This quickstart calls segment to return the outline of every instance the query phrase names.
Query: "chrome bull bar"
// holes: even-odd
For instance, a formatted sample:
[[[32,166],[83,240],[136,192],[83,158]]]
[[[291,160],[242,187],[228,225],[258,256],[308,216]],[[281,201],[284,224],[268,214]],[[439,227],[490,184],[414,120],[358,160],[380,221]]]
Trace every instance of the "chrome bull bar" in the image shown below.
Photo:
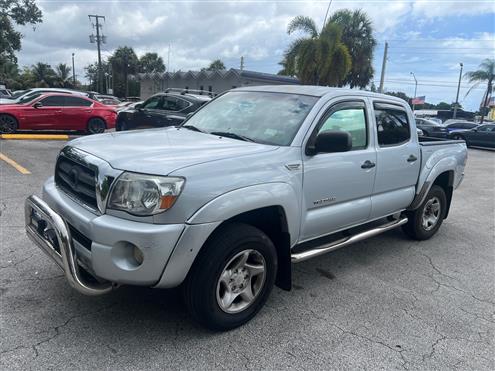
[[[72,242],[70,231],[66,222],[42,200],[34,195],[30,195],[25,202],[25,226],[28,237],[60,267],[62,268],[69,283],[73,288],[84,295],[95,296],[108,293],[115,287],[111,282],[100,283],[90,283],[82,277],[80,269],[77,261],[76,252]]]

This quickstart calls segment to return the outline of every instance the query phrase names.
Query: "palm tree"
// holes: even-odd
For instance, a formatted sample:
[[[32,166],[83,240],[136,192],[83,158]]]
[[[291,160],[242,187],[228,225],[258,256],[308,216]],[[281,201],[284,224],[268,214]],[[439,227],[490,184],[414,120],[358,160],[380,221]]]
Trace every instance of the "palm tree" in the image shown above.
[[[366,13],[361,10],[356,10],[352,11],[347,9],[338,11],[331,16],[328,22],[338,24],[342,30],[342,41],[347,47],[352,59],[352,66],[350,71],[344,81],[344,85],[348,85],[352,88],[356,87],[363,88],[369,85],[373,78],[374,70],[372,65],[373,57],[373,52],[377,42],[373,35],[372,22]]]
[[[56,80],[55,82],[57,86],[65,88],[67,87],[71,87],[72,86],[71,79],[71,69],[67,64],[61,63],[56,66],[55,72],[56,76]]]
[[[43,63],[39,62],[32,66],[32,72],[34,79],[35,85],[38,87],[50,87],[53,85],[53,81],[55,76],[55,72],[53,70],[50,65]]]
[[[301,16],[297,16],[289,23],[287,31],[289,35],[298,30],[305,32],[309,36],[299,38],[292,42],[284,55],[284,59],[281,63],[283,69],[279,74],[296,75],[302,83],[307,84],[337,86],[342,86],[346,76],[351,68],[351,57],[347,48],[341,41],[342,31],[338,25],[331,23],[327,23],[324,27],[321,32],[318,32],[315,22],[309,17]]]
[[[479,70],[467,72],[464,76],[466,78],[472,83],[475,84],[470,88],[466,94],[466,96],[470,93],[472,89],[478,86],[482,83],[487,82],[487,88],[483,96],[482,101],[480,105],[481,113],[481,124],[484,120],[484,112],[491,95],[494,90],[494,86],[493,84],[495,77],[495,59],[490,59],[486,58],[479,66]]]

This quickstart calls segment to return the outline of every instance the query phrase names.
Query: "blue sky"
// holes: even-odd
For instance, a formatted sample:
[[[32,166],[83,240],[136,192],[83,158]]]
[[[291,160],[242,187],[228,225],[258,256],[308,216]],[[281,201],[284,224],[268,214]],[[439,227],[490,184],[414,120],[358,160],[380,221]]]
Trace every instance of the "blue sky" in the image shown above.
[[[318,25],[322,24],[329,1],[275,0],[242,0],[238,1],[218,0],[137,1],[127,0],[37,0],[44,13],[44,22],[35,28],[23,27],[23,49],[18,56],[20,64],[29,65],[39,61],[54,65],[61,62],[70,63],[71,53],[76,52],[76,74],[83,79],[85,65],[96,60],[95,45],[89,43],[88,36],[92,30],[87,15],[97,13],[107,17],[103,28],[109,42],[104,46],[103,57],[110,55],[115,48],[122,45],[132,46],[139,55],[149,52],[158,52],[167,63],[169,44],[171,46],[169,70],[199,69],[218,57],[229,67],[239,67],[240,56],[244,56],[246,69],[268,72],[277,72],[283,51],[296,35],[287,35],[286,28],[289,21],[298,14],[313,17]],[[372,18],[378,43],[374,58],[376,86],[380,76],[384,42],[389,41],[389,55],[384,88],[389,91],[402,91],[412,96],[414,91],[414,80],[409,72],[414,72],[418,81],[418,95],[425,95],[428,102],[454,102],[459,72],[459,62],[464,63],[464,71],[474,70],[484,58],[495,58],[495,1],[481,0],[462,1],[458,0],[379,0],[355,1],[333,0],[330,9],[330,13],[342,8],[363,9]],[[477,109],[483,93],[483,88],[475,89],[465,98],[469,85],[464,79],[461,85],[460,102],[468,109]]]

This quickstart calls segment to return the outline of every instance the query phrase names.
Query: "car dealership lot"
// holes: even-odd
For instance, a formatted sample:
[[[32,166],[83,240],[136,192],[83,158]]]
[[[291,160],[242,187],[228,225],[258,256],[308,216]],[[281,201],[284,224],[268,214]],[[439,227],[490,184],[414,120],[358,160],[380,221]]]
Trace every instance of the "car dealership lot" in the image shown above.
[[[312,369],[316,368],[451,369],[494,369],[495,306],[494,258],[495,152],[470,150],[464,183],[455,193],[450,215],[436,236],[429,241],[419,242],[408,240],[398,229],[294,267],[294,289],[289,293],[276,288],[262,312],[245,326],[227,333],[210,333],[193,324],[186,314],[177,290],[168,291],[123,287],[108,296],[93,298],[83,296],[70,289],[59,268],[28,240],[24,233],[23,204],[25,197],[33,193],[39,194],[44,180],[52,175],[57,151],[66,143],[62,141],[0,141],[0,152],[30,172],[25,174],[0,159],[0,307],[2,335],[0,339],[0,369],[75,368],[87,369],[210,368],[291,368]]]

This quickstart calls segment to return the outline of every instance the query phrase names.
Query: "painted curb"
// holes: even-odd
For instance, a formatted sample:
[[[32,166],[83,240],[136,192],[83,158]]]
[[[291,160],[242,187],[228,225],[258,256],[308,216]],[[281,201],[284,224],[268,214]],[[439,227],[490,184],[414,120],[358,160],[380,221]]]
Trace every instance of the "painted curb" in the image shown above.
[[[1,134],[0,137],[1,139],[22,140],[68,140],[70,136],[63,134],[59,135],[41,134]]]

